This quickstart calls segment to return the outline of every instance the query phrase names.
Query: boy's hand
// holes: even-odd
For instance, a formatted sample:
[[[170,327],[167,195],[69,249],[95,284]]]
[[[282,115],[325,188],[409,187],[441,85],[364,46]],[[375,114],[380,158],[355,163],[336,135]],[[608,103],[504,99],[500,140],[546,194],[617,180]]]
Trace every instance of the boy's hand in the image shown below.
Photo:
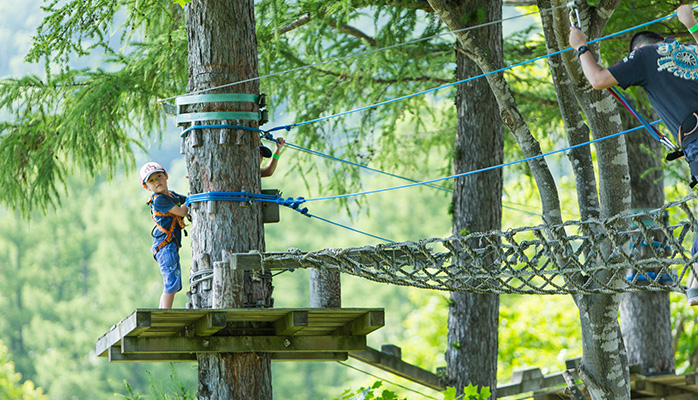
[[[677,16],[679,20],[686,28],[690,28],[697,24],[696,20],[694,16],[693,8],[689,4],[685,4],[678,7],[677,12]]]
[[[285,139],[282,137],[276,137],[277,141],[275,145],[275,152],[278,154],[285,143]]]

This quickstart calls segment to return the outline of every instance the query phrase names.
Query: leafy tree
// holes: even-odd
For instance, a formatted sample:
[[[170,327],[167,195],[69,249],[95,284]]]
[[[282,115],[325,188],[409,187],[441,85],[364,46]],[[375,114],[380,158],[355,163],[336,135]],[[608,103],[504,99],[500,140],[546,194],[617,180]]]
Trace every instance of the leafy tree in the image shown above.
[[[35,388],[33,383],[27,379],[21,384],[21,374],[14,371],[14,363],[8,357],[7,349],[0,340],[0,398],[6,399],[29,400],[43,400],[47,399],[41,388]]]

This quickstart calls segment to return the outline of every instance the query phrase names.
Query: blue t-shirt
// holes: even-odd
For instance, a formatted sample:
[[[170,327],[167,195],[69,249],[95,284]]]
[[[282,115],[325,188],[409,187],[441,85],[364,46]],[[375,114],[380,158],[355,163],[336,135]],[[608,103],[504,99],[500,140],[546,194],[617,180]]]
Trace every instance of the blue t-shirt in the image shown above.
[[[667,38],[663,43],[643,46],[633,51],[620,62],[608,69],[622,88],[626,88],[630,86],[641,86],[645,91],[651,104],[670,130],[676,136],[681,123],[694,112],[698,111],[698,47],[694,45],[683,45],[671,38]]]
[[[178,206],[184,204],[187,198],[170,190],[170,195],[154,194],[151,198],[151,209],[161,214],[166,214],[174,206]],[[163,216],[153,213],[153,217],[156,223],[164,229],[168,231],[171,229],[173,222],[175,225],[173,232],[173,239],[178,246],[181,246],[181,227],[175,223],[175,218],[170,215]],[[167,238],[167,234],[156,227],[153,231],[153,245],[157,246]]]

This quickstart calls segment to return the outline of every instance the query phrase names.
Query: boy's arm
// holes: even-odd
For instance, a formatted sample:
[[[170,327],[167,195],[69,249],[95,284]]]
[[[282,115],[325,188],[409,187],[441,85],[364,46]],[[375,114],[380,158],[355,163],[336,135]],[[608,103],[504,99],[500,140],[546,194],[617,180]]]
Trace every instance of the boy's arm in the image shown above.
[[[695,41],[698,43],[698,30],[695,32],[691,32],[691,28],[696,27],[697,22],[694,16],[693,8],[689,4],[685,4],[678,7],[677,12],[677,16],[679,20],[691,33]]]
[[[585,76],[593,88],[599,90],[605,89],[617,85],[618,83],[616,79],[609,70],[601,67],[596,61],[589,50],[578,56]],[[588,45],[586,38],[581,30],[572,26],[570,29],[569,43],[576,52],[580,47]]]
[[[187,206],[184,204],[180,206],[174,205],[168,212],[177,216],[185,217],[188,213],[188,209]]]
[[[286,141],[281,137],[277,137],[277,141],[273,155],[268,164],[260,169],[261,173],[261,177],[267,177],[272,176],[277,166],[280,152],[282,148]]]

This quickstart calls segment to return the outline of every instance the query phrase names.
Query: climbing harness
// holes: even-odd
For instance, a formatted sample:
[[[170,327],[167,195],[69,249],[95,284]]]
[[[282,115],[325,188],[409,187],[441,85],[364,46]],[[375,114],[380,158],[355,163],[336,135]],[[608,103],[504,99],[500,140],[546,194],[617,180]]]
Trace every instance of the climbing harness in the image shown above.
[[[184,229],[186,226],[181,216],[178,216],[169,212],[165,213],[161,213],[153,208],[152,205],[155,199],[163,194],[158,193],[154,193],[150,198],[147,204],[151,207],[151,216],[156,225],[153,229],[151,233],[153,236],[156,229],[166,234],[166,238],[156,246],[154,250],[154,255],[166,245],[176,239],[174,232],[177,226],[178,227],[183,230],[186,237],[187,233]],[[166,229],[156,221],[156,216],[163,217],[171,217],[172,219],[169,229]],[[180,243],[176,243],[179,248]]]

